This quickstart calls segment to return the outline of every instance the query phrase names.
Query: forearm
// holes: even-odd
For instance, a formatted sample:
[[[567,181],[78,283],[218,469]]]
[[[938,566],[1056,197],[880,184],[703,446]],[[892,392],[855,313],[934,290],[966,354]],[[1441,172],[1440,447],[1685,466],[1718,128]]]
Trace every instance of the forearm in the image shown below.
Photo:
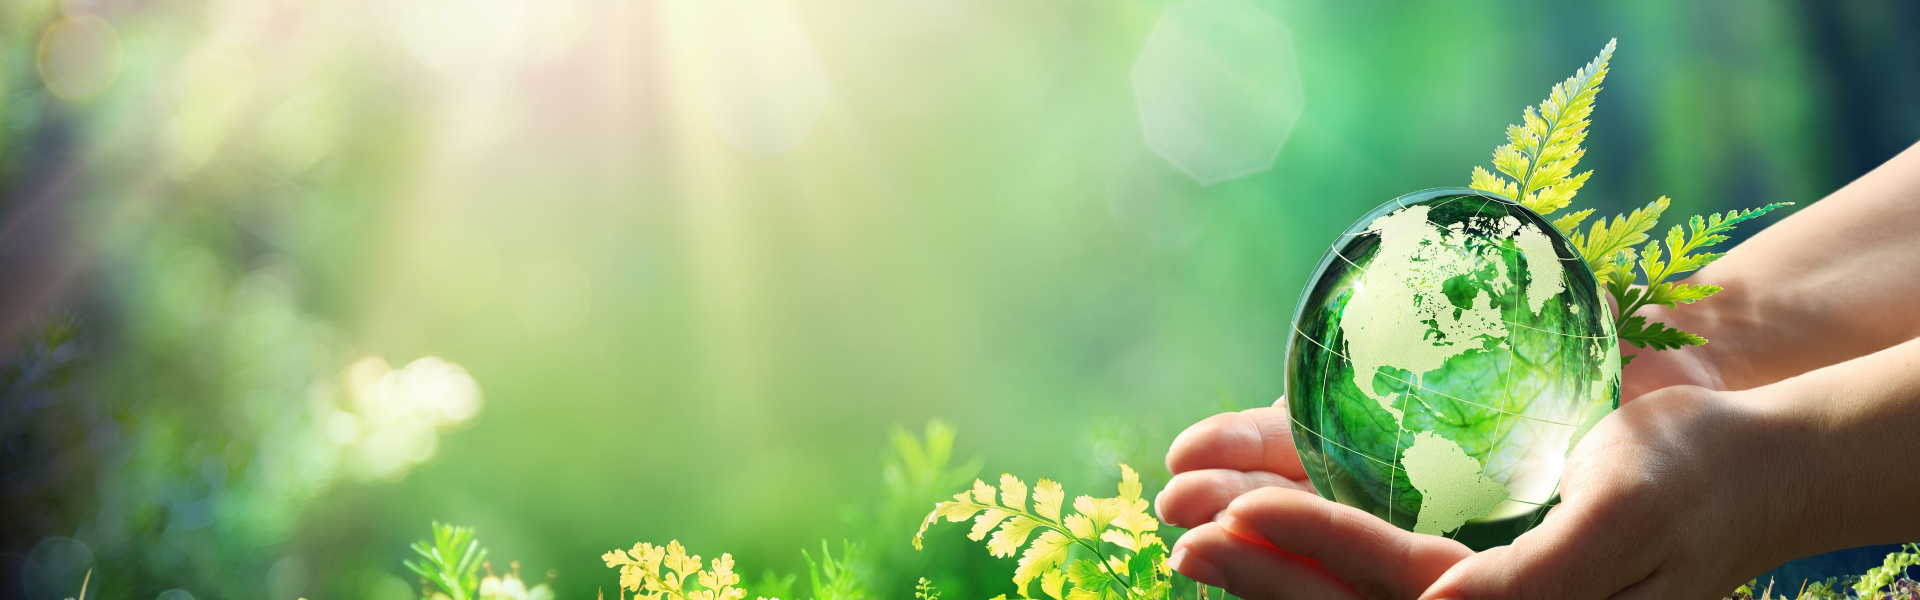
[[[1920,338],[1887,349],[1748,392],[1772,435],[1782,442],[1776,445],[1774,489],[1754,489],[1753,494],[1781,494],[1798,499],[1800,516],[1780,525],[1793,532],[1790,543],[1803,555],[1840,548],[1920,540],[1920,477],[1914,469],[1920,464]]]
[[[1683,329],[1720,332],[1706,348],[1734,389],[1758,386],[1883,349],[1920,335],[1920,250],[1920,145],[1916,145],[1853,183],[1759,233],[1695,276],[1694,282],[1722,285],[1726,290],[1696,305],[1670,313]]]

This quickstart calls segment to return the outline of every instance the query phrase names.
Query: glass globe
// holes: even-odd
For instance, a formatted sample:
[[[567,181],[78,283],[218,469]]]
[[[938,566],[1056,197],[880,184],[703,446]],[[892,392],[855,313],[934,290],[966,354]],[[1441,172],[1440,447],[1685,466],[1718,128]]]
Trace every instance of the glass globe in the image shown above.
[[[1406,530],[1456,538],[1477,549],[1505,544],[1535,525],[1557,499],[1557,488],[1569,450],[1597,420],[1617,407],[1621,366],[1611,316],[1595,277],[1565,237],[1538,214],[1504,197],[1467,189],[1435,189],[1404,195],[1367,213],[1339,237],[1319,263],[1298,304],[1287,362],[1286,387],[1296,446],[1312,483],[1323,497],[1368,511]]]

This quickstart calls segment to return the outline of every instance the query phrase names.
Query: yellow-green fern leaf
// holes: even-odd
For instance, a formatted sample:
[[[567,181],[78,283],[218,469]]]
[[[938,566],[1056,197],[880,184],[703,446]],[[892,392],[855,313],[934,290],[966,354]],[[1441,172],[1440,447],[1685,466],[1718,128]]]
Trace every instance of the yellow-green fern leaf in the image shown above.
[[[1019,560],[1013,579],[1023,596],[1027,596],[1026,589],[1027,583],[1049,571],[1058,568],[1067,556],[1067,552],[1073,543],[1070,538],[1056,530],[1049,530],[1042,533],[1027,549]]]
[[[985,539],[988,534],[1001,525],[1001,523],[1012,514],[1007,511],[995,508],[983,510],[975,520],[975,524],[967,536],[972,540],[979,541]]]
[[[1003,558],[1014,556],[1022,545],[1026,543],[1032,531],[1043,523],[1023,516],[1016,516],[1010,519],[997,530],[988,541],[987,546],[991,555]]]
[[[1041,576],[1041,587],[1043,592],[1056,600],[1067,600],[1063,587],[1066,580],[1066,576],[1064,572],[1059,570],[1051,570]]]
[[[1595,211],[1590,208],[1580,210],[1566,214],[1552,221],[1553,227],[1564,235],[1572,235],[1577,233],[1580,225]]]
[[[1570,236],[1570,240],[1597,275],[1614,264],[1615,254],[1623,250],[1631,251],[1632,247],[1649,239],[1647,234],[1657,223],[1659,218],[1672,201],[1663,196],[1653,202],[1626,215],[1617,215],[1610,223],[1604,219],[1596,221],[1584,235],[1577,232]]]
[[[1059,520],[1061,516],[1061,509],[1065,496],[1062,486],[1058,483],[1042,477],[1035,485],[1033,493],[1036,514],[1047,519]]]
[[[1595,98],[1608,71],[1608,63],[1617,44],[1611,40],[1596,58],[1563,82],[1554,86],[1548,98],[1536,107],[1523,109],[1521,124],[1507,127],[1507,143],[1494,150],[1493,166],[1505,179],[1476,167],[1472,182],[1473,189],[1498,193],[1515,200],[1542,215],[1548,215],[1570,204],[1592,171],[1575,174],[1574,170],[1584,153],[1582,148]]]
[[[1026,511],[1027,486],[1020,480],[1009,473],[1003,473],[1000,480],[1001,502],[1006,507],[1020,511]]]

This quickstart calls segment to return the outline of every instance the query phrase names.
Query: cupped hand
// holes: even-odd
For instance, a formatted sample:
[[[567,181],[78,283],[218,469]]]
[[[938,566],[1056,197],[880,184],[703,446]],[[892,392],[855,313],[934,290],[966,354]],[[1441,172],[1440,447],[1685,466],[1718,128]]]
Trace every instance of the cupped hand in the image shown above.
[[[1746,392],[1724,392],[1689,386],[1674,386],[1651,392],[1626,405],[1596,425],[1570,454],[1560,490],[1562,500],[1540,525],[1506,546],[1490,549],[1459,562],[1420,597],[1428,599],[1663,599],[1718,598],[1766,569],[1792,558],[1792,523],[1802,521],[1803,492],[1787,481],[1801,466],[1792,450],[1800,433],[1774,419]]]
[[[1172,478],[1156,500],[1158,514],[1168,523],[1191,528],[1174,546],[1169,565],[1188,577],[1245,598],[1294,599],[1414,598],[1450,567],[1473,553],[1464,545],[1445,538],[1408,532],[1361,510],[1327,500],[1314,493],[1298,457],[1283,400],[1270,407],[1217,415],[1191,426],[1173,442],[1167,459]]]

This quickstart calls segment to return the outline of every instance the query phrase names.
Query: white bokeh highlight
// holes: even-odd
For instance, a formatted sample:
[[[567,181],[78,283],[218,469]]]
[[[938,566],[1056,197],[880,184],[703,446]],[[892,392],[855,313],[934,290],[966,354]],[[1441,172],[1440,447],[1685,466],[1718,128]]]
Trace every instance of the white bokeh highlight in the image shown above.
[[[1144,137],[1151,150],[1199,182],[1209,185],[1269,169],[1301,114],[1305,101],[1291,32],[1274,17],[1243,0],[1197,0],[1167,8],[1149,36],[1131,72]]]
[[[771,156],[790,152],[804,141],[817,124],[826,105],[829,84],[814,46],[793,26],[780,23],[748,23],[730,28],[713,47],[704,69],[701,91],[710,122],[718,134],[732,146],[748,153]]]
[[[438,449],[440,431],[463,424],[477,416],[483,400],[479,386],[463,367],[434,356],[419,359],[397,370],[377,356],[368,356],[352,364],[342,376],[350,401],[327,416],[323,424],[327,438],[348,450],[354,473],[363,480],[400,480],[415,466],[432,458]]]

